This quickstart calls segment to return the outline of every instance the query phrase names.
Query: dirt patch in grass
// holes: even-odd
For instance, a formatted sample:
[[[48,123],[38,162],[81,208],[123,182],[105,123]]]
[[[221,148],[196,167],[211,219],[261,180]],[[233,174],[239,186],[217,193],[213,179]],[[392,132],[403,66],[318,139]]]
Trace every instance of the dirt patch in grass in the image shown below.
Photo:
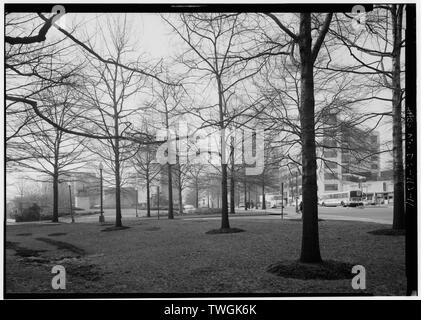
[[[373,235],[377,235],[394,236],[405,236],[406,232],[405,233],[405,229],[397,229],[399,230],[391,229],[379,229],[377,230],[369,231],[368,233]]]
[[[18,243],[9,241],[6,241],[5,247],[6,249],[10,249],[16,251],[16,255],[17,255],[24,258],[27,257],[37,257],[39,256],[41,252],[45,252],[45,250],[37,250],[29,249],[21,246],[20,247]]]
[[[66,242],[55,240],[49,238],[45,238],[39,237],[41,238],[36,238],[36,240],[44,242],[55,246],[59,249],[62,249],[67,250],[74,253],[78,255],[83,255],[85,254],[85,250],[74,245]]]
[[[31,233],[18,233],[20,234],[16,234],[16,236],[25,236],[23,237],[27,236],[31,236],[33,234]]]
[[[48,236],[52,236],[53,237],[58,236],[62,236],[67,235],[67,233],[57,232],[59,233],[54,233],[48,234]]]
[[[233,233],[237,233],[244,232],[245,230],[238,228],[221,228],[219,229],[213,229],[209,231],[206,232],[206,234],[222,234]]]
[[[117,227],[115,226],[111,226],[113,227],[108,227],[104,229],[101,230],[101,232],[105,232],[116,231],[129,229],[131,227],[125,226]]]
[[[81,278],[85,280],[86,281],[97,281],[101,279],[103,274],[99,271],[97,266],[93,264],[86,264],[79,262],[75,262],[67,264],[66,271],[70,276],[73,276]]]
[[[351,271],[354,264],[343,262],[330,260],[326,260],[321,263],[302,263],[298,261],[281,261],[268,266],[267,271],[276,275],[287,278],[301,279],[306,280],[312,279],[331,280],[350,279],[354,276]]]

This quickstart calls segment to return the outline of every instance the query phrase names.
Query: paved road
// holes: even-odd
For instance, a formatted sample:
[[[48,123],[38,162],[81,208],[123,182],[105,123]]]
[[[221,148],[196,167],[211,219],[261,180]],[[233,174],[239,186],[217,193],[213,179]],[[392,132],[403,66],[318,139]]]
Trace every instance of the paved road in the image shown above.
[[[340,207],[319,207],[319,218],[327,220],[344,220],[372,222],[386,224],[392,224],[393,216],[393,207],[383,207],[346,208]],[[252,210],[236,209],[236,215],[230,215],[230,218],[237,219],[279,219],[280,209]],[[219,219],[220,215],[217,214],[213,215],[184,215],[179,218],[186,219]],[[75,219],[79,222],[98,222],[99,214],[83,216],[75,216]],[[136,213],[135,209],[122,209],[122,215],[123,219],[136,219]],[[288,207],[284,209],[286,219],[298,218],[301,216],[295,213],[295,207]],[[107,222],[115,222],[115,209],[106,209],[104,213],[106,223]],[[167,216],[167,210],[160,210],[160,218],[165,219]],[[146,210],[138,210],[138,217],[146,217]],[[153,218],[157,219],[158,211],[152,211],[151,213]],[[66,222],[70,222],[70,218],[61,218],[61,221]]]

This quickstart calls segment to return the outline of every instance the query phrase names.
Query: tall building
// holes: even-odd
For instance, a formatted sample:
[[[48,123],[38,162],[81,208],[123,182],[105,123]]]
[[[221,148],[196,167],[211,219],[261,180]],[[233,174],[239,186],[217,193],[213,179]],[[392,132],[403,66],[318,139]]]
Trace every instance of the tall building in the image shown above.
[[[326,121],[322,136],[318,140],[318,146],[316,152],[318,158],[317,163],[317,178],[318,194],[340,191],[356,190],[364,190],[364,185],[368,191],[368,184],[370,184],[369,190],[379,188],[378,192],[382,192],[386,188],[379,189],[384,183],[368,183],[368,182],[381,180],[380,161],[380,137],[378,131],[369,131],[360,129],[355,126],[351,126],[347,122],[339,120],[336,115],[329,115]],[[297,196],[300,200],[302,192],[301,187],[302,183],[301,170],[294,165],[287,168],[280,168],[281,180],[283,184],[284,198],[286,203],[295,204]],[[296,149],[296,157],[297,162],[301,162],[301,150]]]
[[[330,115],[326,127],[323,132],[323,136],[321,146],[317,152],[321,160],[319,160],[318,183],[318,187],[319,193],[342,191],[349,190],[349,185],[378,178],[380,174],[380,160],[379,156],[380,150],[380,144],[379,133],[375,131],[368,132],[360,129],[354,126],[349,126],[346,122],[342,122],[334,115]]]

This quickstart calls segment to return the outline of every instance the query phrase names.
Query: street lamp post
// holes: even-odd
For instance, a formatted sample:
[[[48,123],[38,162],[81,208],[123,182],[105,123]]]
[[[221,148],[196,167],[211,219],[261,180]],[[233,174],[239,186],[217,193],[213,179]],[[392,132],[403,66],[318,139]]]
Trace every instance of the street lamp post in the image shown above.
[[[103,174],[102,176],[103,167],[102,163],[99,164],[100,176],[100,211],[99,222],[104,224],[105,220],[103,213]]]

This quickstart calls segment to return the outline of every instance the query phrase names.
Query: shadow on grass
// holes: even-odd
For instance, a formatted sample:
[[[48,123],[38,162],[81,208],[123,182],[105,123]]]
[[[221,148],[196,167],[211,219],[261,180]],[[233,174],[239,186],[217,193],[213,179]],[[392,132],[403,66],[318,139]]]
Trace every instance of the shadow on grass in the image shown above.
[[[237,228],[221,228],[219,229],[214,229],[206,232],[206,234],[220,234],[237,233],[244,232],[245,230]]]
[[[303,263],[295,260],[293,261],[280,261],[269,266],[266,271],[273,274],[286,278],[290,278],[306,280],[312,279],[329,280],[350,279],[354,276],[352,273],[352,268],[354,265],[349,263],[331,260],[327,260],[320,263]]]
[[[294,218],[292,219],[287,219],[290,221],[302,222],[302,218]],[[318,219],[319,223],[320,222],[326,221],[323,219]]]
[[[367,233],[374,235],[378,235],[393,236],[403,236],[407,233],[405,233],[405,229],[397,229],[399,230],[391,229],[380,229],[367,232]]]
[[[49,238],[45,238],[41,237],[40,238],[36,238],[36,240],[44,242],[55,246],[59,249],[64,249],[79,255],[83,255],[85,254],[85,250],[74,245],[66,242],[55,240]]]
[[[118,227],[114,226],[112,226],[101,230],[101,232],[107,232],[116,231],[123,230],[131,228],[127,226],[122,226]]]
[[[45,252],[45,250],[34,250],[22,247],[17,243],[16,242],[6,241],[5,246],[6,249],[10,249],[16,251],[16,255],[17,255],[21,257],[39,257],[41,252]]]

